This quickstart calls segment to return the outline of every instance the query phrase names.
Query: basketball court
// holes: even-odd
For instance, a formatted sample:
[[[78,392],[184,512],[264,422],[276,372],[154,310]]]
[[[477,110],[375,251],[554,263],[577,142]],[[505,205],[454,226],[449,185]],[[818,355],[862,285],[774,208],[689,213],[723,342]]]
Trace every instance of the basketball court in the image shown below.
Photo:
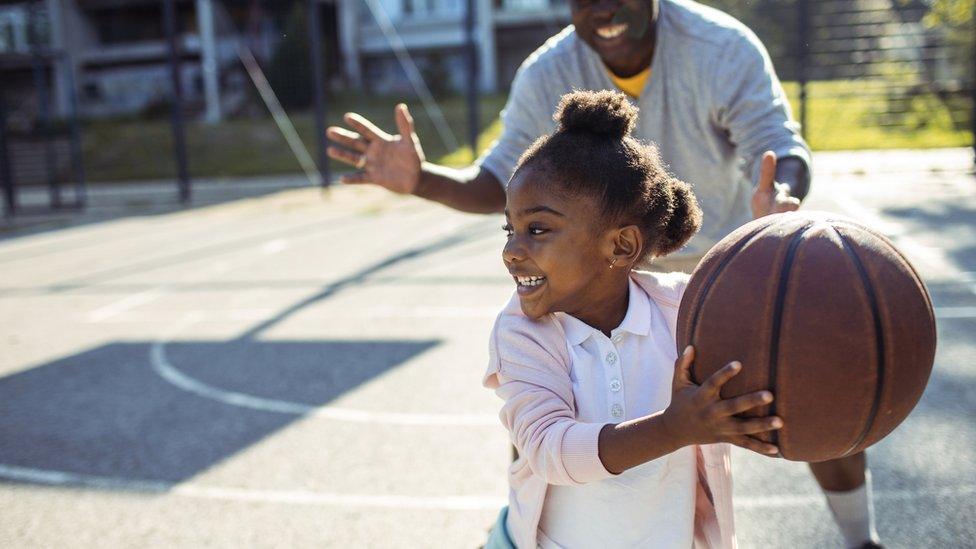
[[[1,546],[175,546],[478,547],[506,498],[507,435],[495,416],[501,401],[480,386],[491,322],[514,288],[499,258],[503,240],[500,217],[468,215],[368,188],[336,188],[324,198],[316,188],[294,188],[290,182],[253,180],[237,188],[231,183],[198,186],[198,207],[187,209],[123,199],[118,191],[91,190],[89,212],[0,235],[0,499]],[[887,547],[960,546],[976,538],[976,422],[976,187],[969,148],[921,152],[817,153],[813,191],[805,208],[830,210],[857,218],[889,234],[924,276],[933,298],[939,325],[939,348],[931,382],[920,404],[902,427],[869,451],[879,529]],[[804,465],[735,452],[735,524],[742,547],[837,547],[841,543],[818,488]]]

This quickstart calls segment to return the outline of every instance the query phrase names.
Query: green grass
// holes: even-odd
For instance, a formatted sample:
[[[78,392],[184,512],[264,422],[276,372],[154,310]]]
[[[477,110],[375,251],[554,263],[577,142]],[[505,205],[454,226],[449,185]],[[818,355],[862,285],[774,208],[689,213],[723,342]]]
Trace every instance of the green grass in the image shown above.
[[[814,82],[808,89],[808,141],[815,150],[848,150],[890,148],[923,148],[965,146],[973,144],[967,123],[953,124],[950,109],[933,96],[919,96],[904,105],[906,114],[897,120],[887,120],[878,113],[887,109],[889,103],[863,96],[864,82]],[[270,117],[262,115],[251,118],[237,118],[213,126],[195,122],[187,125],[187,143],[190,173],[196,177],[235,177],[300,172],[300,167]],[[171,130],[168,120],[130,120],[89,121],[84,128],[83,154],[89,180],[100,181],[169,178],[175,175]],[[451,150],[442,143],[430,118],[418,102],[408,102],[429,161],[461,167],[474,158],[468,145]],[[329,106],[328,124],[336,124],[346,110],[359,112],[387,131],[394,130],[392,98],[343,96]],[[504,104],[505,95],[497,94],[483,97],[480,106],[482,132],[479,139],[479,153],[500,134],[501,126],[497,116]],[[466,104],[462,97],[443,99],[439,104],[458,141],[466,141]],[[316,139],[312,115],[307,112],[290,113],[293,122],[309,150],[314,150]],[[785,87],[798,118],[798,85],[786,82]],[[964,101],[955,114],[964,116],[969,103]],[[333,162],[333,169],[346,168]],[[889,127],[881,124],[894,121]]]

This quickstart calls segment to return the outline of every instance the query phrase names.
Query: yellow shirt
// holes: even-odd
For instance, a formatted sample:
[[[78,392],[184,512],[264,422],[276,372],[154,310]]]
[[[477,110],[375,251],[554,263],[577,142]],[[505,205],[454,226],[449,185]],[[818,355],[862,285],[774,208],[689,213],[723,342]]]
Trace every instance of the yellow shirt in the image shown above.
[[[636,99],[639,97],[651,73],[651,68],[649,65],[647,68],[632,77],[624,78],[619,77],[611,71],[607,71],[612,81],[618,88],[629,96]]]

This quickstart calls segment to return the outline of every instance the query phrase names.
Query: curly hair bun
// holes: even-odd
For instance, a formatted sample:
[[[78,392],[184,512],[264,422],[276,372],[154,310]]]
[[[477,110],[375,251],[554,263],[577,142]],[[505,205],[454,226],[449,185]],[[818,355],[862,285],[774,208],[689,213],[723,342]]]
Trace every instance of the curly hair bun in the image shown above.
[[[638,108],[631,104],[623,93],[607,90],[601,91],[575,91],[562,96],[553,118],[559,125],[559,131],[572,132],[586,132],[621,139],[632,131],[638,114]]]

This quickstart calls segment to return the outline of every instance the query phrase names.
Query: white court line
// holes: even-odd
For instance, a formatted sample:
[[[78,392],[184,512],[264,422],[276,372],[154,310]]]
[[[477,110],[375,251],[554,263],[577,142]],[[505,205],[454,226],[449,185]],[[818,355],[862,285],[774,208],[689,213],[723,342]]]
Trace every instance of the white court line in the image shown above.
[[[423,496],[401,495],[343,494],[302,490],[269,490],[228,487],[205,486],[191,483],[180,484],[155,481],[95,476],[75,473],[20,467],[0,464],[0,476],[10,480],[55,486],[87,487],[92,489],[156,493],[191,498],[243,502],[253,502],[346,507],[365,507],[395,509],[449,510],[497,510],[507,503],[503,497],[493,496]]]
[[[307,416],[332,420],[359,423],[372,423],[407,426],[499,426],[498,417],[485,414],[439,414],[382,412],[353,409],[327,405],[315,406],[283,400],[264,398],[223,389],[206,384],[179,371],[169,362],[165,349],[167,342],[184,330],[201,320],[200,313],[189,313],[167,331],[164,336],[153,342],[150,351],[150,361],[153,369],[161,378],[180,389],[198,396],[230,405],[269,412]]]
[[[118,315],[126,311],[154,301],[163,295],[166,286],[160,286],[134,294],[132,294],[93,311],[87,316],[87,322],[92,323],[100,323]]]
[[[280,238],[267,242],[261,246],[261,252],[265,255],[273,255],[285,250],[290,246],[288,239]]]
[[[173,284],[166,284],[157,286],[141,292],[124,297],[109,304],[93,311],[87,317],[87,323],[101,323],[127,311],[155,301],[166,294]],[[220,274],[229,270],[231,266],[227,261],[217,261],[201,272],[193,273],[197,275],[210,276]]]
[[[305,490],[276,490],[210,486],[191,483],[182,484],[159,481],[98,476],[52,470],[47,470],[0,464],[0,477],[15,481],[55,486],[81,487],[105,490],[158,493],[162,495],[211,500],[368,508],[442,510],[496,510],[507,503],[506,498],[495,496],[454,496],[450,495],[426,496],[382,494],[344,494]],[[964,498],[976,495],[976,485],[961,485],[957,486],[917,490],[874,490],[873,497],[874,502],[898,502],[932,498]],[[733,500],[733,507],[744,510],[814,506],[823,505],[823,494],[784,495],[736,496]]]

